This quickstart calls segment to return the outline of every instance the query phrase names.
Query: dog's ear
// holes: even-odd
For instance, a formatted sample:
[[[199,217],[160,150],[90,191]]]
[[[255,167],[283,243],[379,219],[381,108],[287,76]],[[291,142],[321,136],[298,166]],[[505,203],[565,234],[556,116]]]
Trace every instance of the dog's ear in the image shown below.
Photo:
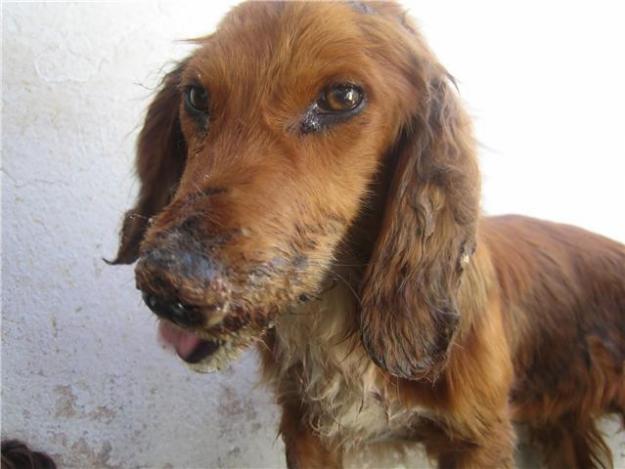
[[[458,310],[457,296],[463,268],[475,246],[475,233],[479,209],[480,183],[470,122],[459,103],[453,80],[441,66],[428,60],[422,61],[412,61],[419,70],[410,78],[418,102],[410,118],[403,123],[387,164],[392,174],[381,225],[363,281],[360,331],[364,345],[374,362],[394,376],[409,379],[435,379],[444,367],[462,312]]]
[[[180,98],[179,81],[185,63],[183,62],[165,76],[158,92],[148,108],[143,127],[140,133],[137,145],[136,170],[140,183],[140,189],[135,207],[126,212],[120,234],[120,243],[117,255],[111,264],[131,264],[138,258],[140,245],[151,218],[167,205],[173,196],[183,171],[186,158],[187,147],[181,130],[179,116]]]

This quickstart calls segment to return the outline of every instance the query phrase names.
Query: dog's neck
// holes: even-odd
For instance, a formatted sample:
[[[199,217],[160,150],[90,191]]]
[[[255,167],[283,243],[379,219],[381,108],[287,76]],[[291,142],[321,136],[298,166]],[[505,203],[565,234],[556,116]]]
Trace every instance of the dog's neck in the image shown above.
[[[275,325],[275,348],[277,368],[274,379],[280,393],[280,382],[298,383],[298,389],[288,391],[295,392],[305,411],[305,417],[324,439],[345,445],[352,445],[371,440],[384,439],[394,432],[398,432],[414,415],[414,410],[400,405],[387,389],[383,375],[370,359],[361,344],[358,332],[352,330],[357,321],[358,300],[352,286],[340,280],[317,300],[300,306],[280,316]]]

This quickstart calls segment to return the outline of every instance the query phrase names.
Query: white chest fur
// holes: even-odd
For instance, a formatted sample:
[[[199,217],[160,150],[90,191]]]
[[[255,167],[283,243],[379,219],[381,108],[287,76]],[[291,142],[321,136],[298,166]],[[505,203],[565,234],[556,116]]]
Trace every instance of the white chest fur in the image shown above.
[[[321,300],[303,306],[280,317],[276,324],[276,335],[279,367],[277,380],[296,380],[295,392],[304,405],[309,423],[325,439],[348,446],[367,441],[381,440],[398,434],[417,418],[420,408],[406,408],[400,401],[392,381],[385,377],[369,358],[359,340],[358,334],[349,334],[355,319],[355,299],[346,287],[337,286],[325,294]]]

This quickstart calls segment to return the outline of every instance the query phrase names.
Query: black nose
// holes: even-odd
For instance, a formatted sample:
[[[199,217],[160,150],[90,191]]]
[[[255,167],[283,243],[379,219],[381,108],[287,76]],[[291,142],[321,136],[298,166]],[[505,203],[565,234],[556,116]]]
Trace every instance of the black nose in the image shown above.
[[[147,306],[158,316],[164,319],[167,319],[181,326],[191,327],[199,325],[202,320],[201,314],[191,306],[186,305],[175,299],[163,299],[153,295],[143,292],[143,299]]]

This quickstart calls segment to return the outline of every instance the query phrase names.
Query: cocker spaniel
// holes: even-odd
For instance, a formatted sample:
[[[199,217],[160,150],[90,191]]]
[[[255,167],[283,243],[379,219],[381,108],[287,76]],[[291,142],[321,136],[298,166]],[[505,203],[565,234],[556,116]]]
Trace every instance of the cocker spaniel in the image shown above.
[[[397,4],[384,2],[249,2],[232,9],[214,34],[196,40],[198,48],[167,75],[148,110],[138,143],[137,169],[141,187],[136,206],[126,214],[116,264],[136,261],[136,282],[148,307],[160,318],[161,334],[195,370],[221,369],[251,344],[258,343],[265,377],[272,383],[283,412],[280,427],[289,468],[340,467],[345,449],[374,441],[398,439],[420,441],[441,467],[512,467],[515,438],[513,422],[525,423],[552,468],[611,465],[611,454],[593,420],[612,411],[625,418],[625,246],[575,227],[518,216],[482,217],[480,213],[480,179],[471,124],[456,93],[454,81]]]

